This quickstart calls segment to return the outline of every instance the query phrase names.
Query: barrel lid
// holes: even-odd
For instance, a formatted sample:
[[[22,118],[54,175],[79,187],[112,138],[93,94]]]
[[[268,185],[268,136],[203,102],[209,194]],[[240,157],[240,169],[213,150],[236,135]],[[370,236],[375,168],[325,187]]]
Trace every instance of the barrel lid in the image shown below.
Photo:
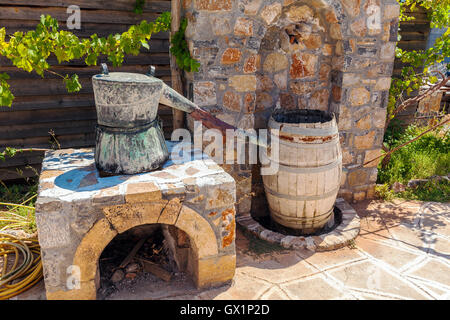
[[[98,74],[93,76],[93,80],[104,81],[112,82],[129,83],[150,83],[163,82],[160,79],[150,76],[143,74],[136,73],[118,72],[111,72],[108,74]]]

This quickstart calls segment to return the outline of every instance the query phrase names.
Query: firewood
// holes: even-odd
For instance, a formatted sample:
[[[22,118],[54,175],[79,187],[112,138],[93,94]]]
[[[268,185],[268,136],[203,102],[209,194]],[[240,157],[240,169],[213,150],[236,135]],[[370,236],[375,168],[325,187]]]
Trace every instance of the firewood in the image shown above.
[[[141,238],[136,244],[131,251],[127,256],[122,262],[119,266],[119,268],[123,268],[129,264],[139,250],[145,242],[147,238]]]
[[[170,281],[172,276],[171,273],[162,268],[156,264],[152,262],[145,259],[139,258],[138,259],[143,263],[144,267],[144,271],[147,272],[151,273],[161,279],[167,282],[169,282]]]

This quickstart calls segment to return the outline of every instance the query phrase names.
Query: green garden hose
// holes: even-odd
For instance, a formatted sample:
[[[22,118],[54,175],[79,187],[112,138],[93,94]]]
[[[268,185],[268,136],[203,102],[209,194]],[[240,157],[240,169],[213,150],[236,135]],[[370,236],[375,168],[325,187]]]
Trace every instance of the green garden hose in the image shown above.
[[[33,239],[21,240],[11,235],[0,233],[0,256],[3,262],[3,266],[0,271],[0,300],[5,300],[15,296],[29,289],[41,280],[43,276],[40,249],[37,239]],[[11,254],[14,254],[15,256],[13,265],[9,268],[10,262],[7,257]]]

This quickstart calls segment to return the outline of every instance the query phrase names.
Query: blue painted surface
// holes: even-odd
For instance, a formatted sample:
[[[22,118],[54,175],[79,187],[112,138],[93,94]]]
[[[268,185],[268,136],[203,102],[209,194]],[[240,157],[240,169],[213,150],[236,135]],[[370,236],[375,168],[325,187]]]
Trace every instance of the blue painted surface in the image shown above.
[[[103,189],[112,187],[121,184],[129,178],[126,176],[99,177],[97,170],[91,171],[86,171],[82,169],[75,169],[67,172],[59,176],[55,180],[55,185],[61,188],[79,192],[87,191],[91,191]],[[85,177],[91,173],[95,173],[95,177],[98,183],[79,188],[81,182]]]
[[[122,183],[132,177],[151,174],[152,172],[143,173],[131,175],[122,175],[107,177],[100,177],[98,170],[92,167],[94,163],[94,152],[77,152],[74,153],[46,159],[46,164],[57,166],[59,170],[70,170],[56,177],[54,182],[57,187],[73,191],[79,192],[99,190],[113,187]],[[208,156],[192,149],[191,153],[185,158],[183,163],[191,162],[195,160],[208,159]],[[94,181],[97,180],[97,183],[80,187],[80,183],[90,174],[96,176],[90,178]],[[174,147],[180,142],[165,141],[170,155]],[[90,160],[88,165],[82,166],[73,163],[81,160]],[[162,168],[166,168],[175,164],[171,159],[170,159],[163,164]],[[182,152],[180,155],[183,156]]]

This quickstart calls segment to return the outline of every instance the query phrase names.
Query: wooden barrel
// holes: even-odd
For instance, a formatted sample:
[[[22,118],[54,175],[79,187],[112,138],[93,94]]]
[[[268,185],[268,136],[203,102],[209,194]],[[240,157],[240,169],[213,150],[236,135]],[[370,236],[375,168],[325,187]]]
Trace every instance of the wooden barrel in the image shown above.
[[[323,227],[329,221],[333,214],[334,205],[340,185],[342,166],[342,155],[340,146],[338,130],[334,115],[318,110],[295,110],[291,111],[276,111],[271,117],[268,125],[272,139],[278,138],[279,144],[279,154],[278,159],[269,153],[266,160],[279,167],[278,172],[272,175],[263,175],[263,181],[272,219],[283,226],[301,231],[306,234],[314,233]]]

